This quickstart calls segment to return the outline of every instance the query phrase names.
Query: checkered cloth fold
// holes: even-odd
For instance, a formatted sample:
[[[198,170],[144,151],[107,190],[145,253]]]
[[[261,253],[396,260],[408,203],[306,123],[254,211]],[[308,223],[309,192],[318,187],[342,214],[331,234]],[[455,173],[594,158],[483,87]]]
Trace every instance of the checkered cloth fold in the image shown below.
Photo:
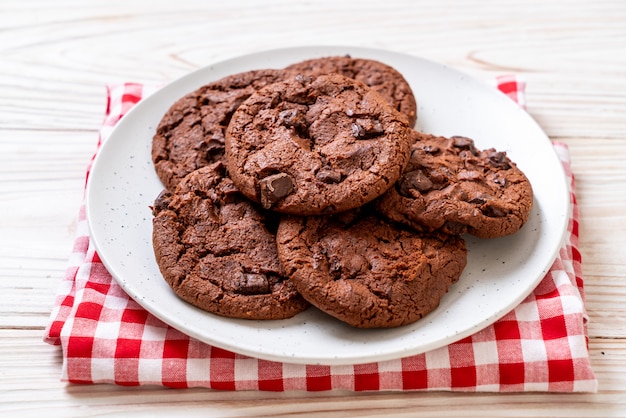
[[[367,364],[334,366],[290,364],[256,359],[205,344],[182,333],[155,318],[127,295],[105,269],[89,238],[84,206],[80,207],[76,238],[65,276],[60,286],[44,338],[47,343],[61,346],[63,355],[62,380],[73,383],[111,383],[121,385],[159,385],[178,388],[201,387],[226,390],[313,391],[344,389],[355,391],[407,390],[432,390],[501,392],[522,391],[590,392],[597,391],[597,383],[589,359],[581,259],[578,249],[578,214],[568,150],[564,144],[553,143],[570,181],[572,208],[567,237],[554,264],[535,290],[518,306],[492,325],[475,334],[444,347],[418,355]],[[135,104],[150,92],[148,87],[134,83],[108,86],[108,103],[98,145],[105,141],[117,121]],[[499,89],[524,107],[524,84],[517,77],[503,76],[495,80]]]

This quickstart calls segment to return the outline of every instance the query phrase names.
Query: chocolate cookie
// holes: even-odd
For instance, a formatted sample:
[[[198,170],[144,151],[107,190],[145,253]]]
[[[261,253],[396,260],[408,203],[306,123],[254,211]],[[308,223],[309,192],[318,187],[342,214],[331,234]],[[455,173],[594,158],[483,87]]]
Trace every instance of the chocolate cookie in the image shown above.
[[[290,65],[285,69],[309,75],[318,75],[336,73],[360,81],[369,86],[380,94],[399,111],[407,117],[410,126],[414,126],[417,118],[417,106],[415,97],[409,84],[399,71],[388,65],[375,60],[360,58],[353,58],[349,56],[332,56],[307,60]]]
[[[200,308],[222,316],[247,319],[281,319],[291,317],[307,308],[309,304],[298,294],[293,284],[286,278],[282,265],[278,262],[275,233],[278,221],[275,215],[258,209],[242,196],[229,178],[225,176],[223,164],[218,162],[194,171],[181,181],[174,192],[165,191],[156,199],[153,209],[153,245],[158,265],[164,278],[179,297]]]
[[[175,102],[162,118],[153,137],[152,150],[152,158],[157,174],[167,189],[173,190],[178,182],[189,173],[213,162],[222,160],[224,152],[224,137],[226,128],[233,113],[242,102],[258,89],[283,78],[285,72],[278,70],[265,69],[234,74],[208,84],[186,95]]]
[[[404,118],[377,93],[362,83],[336,74],[315,77],[299,76],[261,88],[236,109],[226,132],[226,161],[230,176],[242,193],[263,206],[280,212],[305,215],[338,212],[360,206],[383,194],[401,175],[410,155],[409,128]]]
[[[437,307],[450,286],[458,280],[466,264],[467,255],[464,240],[458,236],[442,234],[425,235],[409,229],[402,229],[371,214],[357,215],[355,210],[332,216],[320,216],[306,217],[286,216],[280,222],[277,234],[278,253],[288,275],[296,287],[307,300],[323,311],[353,326],[363,328],[391,328],[415,322]]]
[[[415,131],[411,134],[417,137],[412,149],[411,159],[401,179],[375,203],[376,208],[388,218],[427,231],[440,230],[447,233],[458,234],[467,233],[484,238],[493,238],[512,234],[519,230],[528,219],[533,200],[533,192],[530,182],[521,170],[507,157],[506,153],[494,149],[478,150],[471,139],[458,136],[449,138],[423,134]]]

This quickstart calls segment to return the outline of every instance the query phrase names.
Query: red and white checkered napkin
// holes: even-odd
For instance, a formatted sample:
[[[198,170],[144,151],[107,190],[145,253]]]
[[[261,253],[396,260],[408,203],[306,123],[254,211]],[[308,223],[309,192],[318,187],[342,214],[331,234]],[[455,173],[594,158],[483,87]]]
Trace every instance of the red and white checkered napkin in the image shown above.
[[[120,385],[160,385],[179,388],[200,387],[228,390],[264,390],[275,391],[298,390],[318,391],[336,389],[359,391],[400,390],[513,391],[595,392],[597,385],[589,360],[580,253],[578,249],[578,213],[567,147],[562,144],[554,144],[571,184],[573,209],[566,240],[549,272],[533,293],[512,311],[491,326],[458,342],[423,354],[376,363],[342,366],[303,365],[274,362],[252,358],[207,345],[189,337],[155,318],[127,295],[106,270],[90,242],[84,208],[80,209],[78,229],[74,247],[46,332],[45,341],[62,347],[63,359],[62,380],[74,383],[114,383]],[[148,92],[139,84],[110,85],[107,112],[100,138],[103,142],[117,121]],[[504,77],[496,80],[498,87],[523,106],[523,85],[516,78]]]

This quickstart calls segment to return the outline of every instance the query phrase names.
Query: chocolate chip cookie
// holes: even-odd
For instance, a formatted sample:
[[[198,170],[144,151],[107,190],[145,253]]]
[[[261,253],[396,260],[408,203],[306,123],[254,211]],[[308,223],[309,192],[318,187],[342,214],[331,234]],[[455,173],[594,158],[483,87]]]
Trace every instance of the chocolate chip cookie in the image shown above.
[[[247,319],[282,319],[291,317],[304,310],[309,306],[286,277],[282,266],[278,260],[275,233],[278,221],[275,214],[262,211],[242,196],[225,173],[223,163],[217,162],[194,171],[181,181],[174,192],[165,191],[156,199],[153,209],[153,245],[158,265],[164,278],[179,297],[202,309],[222,316]]]
[[[415,97],[409,84],[400,72],[388,65],[375,60],[345,56],[332,56],[312,59],[295,63],[285,68],[288,70],[295,71],[303,74],[316,75],[335,73],[361,81],[379,93],[400,112],[406,116],[410,126],[414,126],[417,118],[417,106]]]
[[[226,132],[226,161],[230,176],[242,193],[265,208],[285,213],[305,215],[335,213],[363,205],[384,193],[401,176],[410,154],[410,130],[404,117],[377,93],[361,82],[336,74],[315,77],[299,76],[266,86],[253,94],[235,111]]]
[[[179,99],[173,104],[160,121],[152,141],[152,158],[157,174],[166,188],[173,190],[178,182],[189,173],[213,162],[222,160],[224,152],[224,137],[226,128],[233,113],[241,103],[259,88],[282,79],[284,75],[284,71],[269,69],[263,69],[233,74],[203,86]]]
[[[415,139],[410,160],[402,177],[392,188],[375,203],[376,208],[388,218],[422,230],[431,231],[438,230],[453,234],[467,233],[483,238],[495,238],[512,234],[519,230],[527,220],[533,203],[533,192],[530,182],[524,174],[504,152],[493,149],[480,150],[476,148],[472,139],[459,136],[449,138],[412,132]]]
[[[400,228],[372,214],[359,213],[355,210],[332,216],[314,216],[308,217],[286,216],[280,222],[277,234],[278,254],[287,274],[304,297],[316,307],[350,325],[361,328],[391,328],[415,322],[436,308],[451,285],[458,280],[466,264],[467,256],[465,243],[461,237],[447,234],[424,234],[405,228]]]

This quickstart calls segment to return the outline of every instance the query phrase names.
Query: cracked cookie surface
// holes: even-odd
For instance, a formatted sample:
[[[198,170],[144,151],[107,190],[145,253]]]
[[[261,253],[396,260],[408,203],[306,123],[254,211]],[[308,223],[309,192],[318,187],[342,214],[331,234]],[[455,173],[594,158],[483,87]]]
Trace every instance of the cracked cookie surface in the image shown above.
[[[411,158],[400,180],[374,203],[376,208],[388,218],[420,230],[431,231],[439,230],[447,233],[458,234],[468,233],[483,238],[497,238],[515,233],[524,225],[529,216],[533,201],[532,187],[526,176],[504,152],[493,149],[478,150],[472,139],[459,136],[447,138],[412,131],[413,141]]]
[[[362,82],[379,93],[388,102],[401,113],[405,115],[410,126],[414,126],[417,119],[417,105],[415,97],[409,84],[402,74],[392,67],[376,60],[346,56],[331,56],[311,59],[292,64],[285,69],[313,76],[325,74],[336,73]]]
[[[218,162],[194,171],[181,181],[174,192],[166,190],[159,195],[153,207],[153,245],[157,263],[165,280],[179,297],[202,309],[222,316],[247,319],[282,319],[291,317],[304,310],[309,306],[286,277],[283,268],[278,259],[275,234],[278,223],[277,215],[262,210],[244,198],[226,175],[224,165]]]
[[[284,78],[286,73],[280,70],[268,69],[261,69],[233,74],[205,85],[177,100],[162,117],[152,141],[152,159],[158,176],[167,189],[173,190],[179,181],[194,170],[223,159],[225,131],[232,115],[239,105],[253,93],[260,88]]]
[[[286,216],[281,219],[277,234],[278,254],[287,274],[305,299],[323,311],[350,325],[361,328],[391,328],[415,322],[437,307],[450,286],[458,280],[466,264],[467,254],[464,240],[457,236],[442,234],[424,235],[412,230],[400,228],[372,214],[364,214],[354,210],[331,216],[314,216],[308,217]]]
[[[336,74],[313,77],[298,75],[285,81],[266,86],[253,94],[234,113],[226,132],[226,162],[231,177],[242,193],[265,208],[284,213],[306,215],[335,213],[361,206],[379,196],[396,182],[408,161],[410,150],[409,128],[403,116],[374,91],[361,82]]]

